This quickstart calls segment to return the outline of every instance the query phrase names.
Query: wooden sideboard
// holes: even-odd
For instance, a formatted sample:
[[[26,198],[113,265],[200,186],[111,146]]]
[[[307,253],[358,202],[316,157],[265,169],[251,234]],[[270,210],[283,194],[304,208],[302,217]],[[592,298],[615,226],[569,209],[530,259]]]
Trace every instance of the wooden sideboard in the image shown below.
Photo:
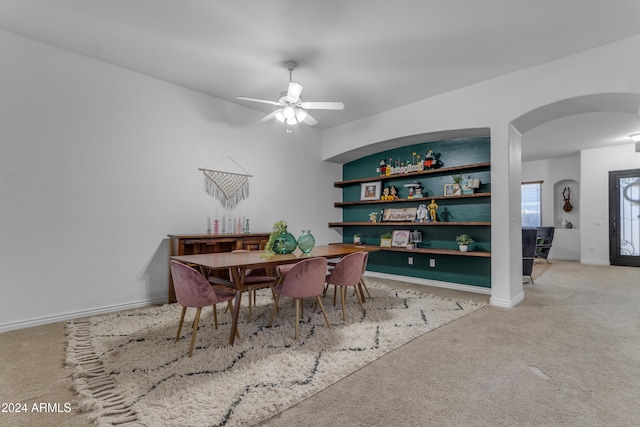
[[[215,235],[207,234],[196,235],[192,234],[188,235],[176,235],[172,234],[168,235],[170,242],[170,252],[169,257],[174,256],[198,254],[224,252],[228,252],[239,249],[258,250],[263,250],[271,233],[252,233],[250,234],[219,234]],[[169,303],[177,302],[174,289],[171,273],[169,271],[168,300]]]

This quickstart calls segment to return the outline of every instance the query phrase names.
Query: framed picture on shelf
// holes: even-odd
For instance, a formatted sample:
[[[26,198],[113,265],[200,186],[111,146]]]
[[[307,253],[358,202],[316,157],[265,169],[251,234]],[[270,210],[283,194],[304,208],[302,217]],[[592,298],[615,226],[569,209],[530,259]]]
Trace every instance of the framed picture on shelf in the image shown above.
[[[413,208],[387,209],[384,210],[383,217],[382,221],[395,222],[405,222],[407,221],[412,222],[415,220],[417,212],[417,208],[413,207]]]
[[[376,200],[380,199],[381,193],[381,181],[376,181],[378,182],[364,183],[361,184],[361,195],[360,200],[364,201],[365,200]]]
[[[410,231],[408,230],[395,230],[393,231],[392,240],[392,247],[405,247],[408,245],[409,241]]]
[[[453,184],[445,184],[444,187],[444,196],[448,197],[453,196],[460,196],[461,194],[461,190],[459,185]]]

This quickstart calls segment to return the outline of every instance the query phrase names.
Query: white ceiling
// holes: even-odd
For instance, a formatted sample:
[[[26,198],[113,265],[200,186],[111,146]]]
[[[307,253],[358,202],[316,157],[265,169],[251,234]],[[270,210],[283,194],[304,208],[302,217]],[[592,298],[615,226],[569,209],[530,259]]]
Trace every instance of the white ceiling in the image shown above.
[[[313,111],[319,129],[325,129],[481,81],[552,60],[640,33],[640,0],[630,0],[261,0],[0,0],[0,28],[34,39],[268,113],[275,107],[235,100],[236,95],[277,100],[279,93],[285,90],[290,76],[282,64],[287,60],[296,60],[300,66],[293,72],[293,80],[304,86],[303,99],[310,101],[343,101],[345,111]],[[548,129],[554,137],[539,129],[540,137],[535,153],[539,157],[545,140],[563,140],[567,150],[553,155],[566,155],[576,148],[570,144],[586,144],[596,132],[587,130],[581,141],[573,141],[567,130],[597,125],[600,141],[629,128],[640,130],[638,116],[612,119],[610,114],[597,119],[576,117],[566,126],[556,124]],[[523,159],[529,159],[527,149],[523,146]]]

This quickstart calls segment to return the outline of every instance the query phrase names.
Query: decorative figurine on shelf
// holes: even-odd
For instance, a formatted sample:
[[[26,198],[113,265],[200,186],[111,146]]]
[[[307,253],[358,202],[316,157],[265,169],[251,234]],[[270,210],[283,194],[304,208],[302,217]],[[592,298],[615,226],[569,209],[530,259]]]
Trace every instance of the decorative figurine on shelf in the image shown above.
[[[383,176],[386,175],[387,164],[386,163],[386,159],[381,159],[379,165],[379,166],[376,170],[379,174]]]
[[[387,187],[386,186],[383,190],[381,197],[381,200],[390,200],[392,199],[390,195],[390,189]]]
[[[366,222],[375,223],[376,223],[378,218],[378,212],[371,212],[369,215],[369,220]]]
[[[396,187],[393,185],[392,184],[389,188],[389,189],[391,200],[399,199],[399,197],[397,187]]]
[[[429,218],[429,213],[425,204],[420,204],[417,211],[416,217],[416,221],[421,223],[428,222]]]
[[[387,164],[386,163],[385,171],[385,175],[387,176],[391,175],[391,168],[393,164],[393,159],[391,158],[389,158],[389,160]]]
[[[424,167],[427,169],[433,169],[435,166],[435,158],[433,152],[433,150],[428,150],[426,153],[424,163]]]
[[[409,189],[409,194],[407,198],[412,199],[416,197],[422,197],[421,186],[416,180],[412,182],[404,185],[404,187]]]
[[[437,222],[436,213],[437,208],[438,210],[438,206],[435,202],[435,199],[432,199],[430,204],[426,206],[429,211],[430,218],[431,222]]]

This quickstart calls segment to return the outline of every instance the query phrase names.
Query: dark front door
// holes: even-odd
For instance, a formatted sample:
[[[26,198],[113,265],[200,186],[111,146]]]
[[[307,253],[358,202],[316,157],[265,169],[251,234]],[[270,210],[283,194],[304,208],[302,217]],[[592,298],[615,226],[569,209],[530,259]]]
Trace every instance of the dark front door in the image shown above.
[[[609,199],[610,261],[611,265],[640,266],[640,169],[616,171],[609,172]]]

